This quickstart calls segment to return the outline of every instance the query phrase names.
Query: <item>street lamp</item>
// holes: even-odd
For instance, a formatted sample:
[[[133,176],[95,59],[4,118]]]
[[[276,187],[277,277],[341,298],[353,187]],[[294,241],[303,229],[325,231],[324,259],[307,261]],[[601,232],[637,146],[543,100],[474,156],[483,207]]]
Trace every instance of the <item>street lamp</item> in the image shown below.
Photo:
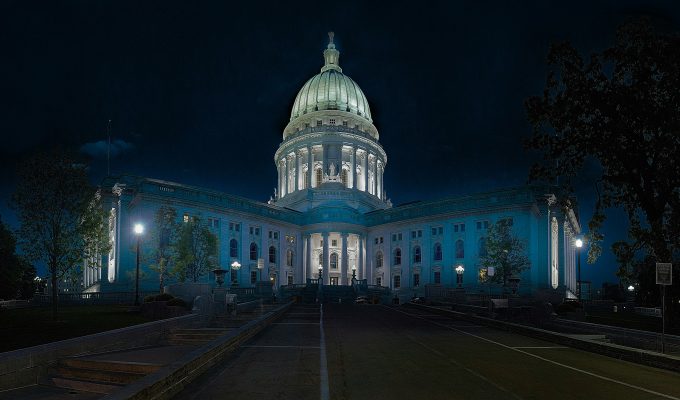
[[[351,270],[352,268],[352,280],[354,281],[356,278],[356,266],[357,265],[353,264]]]
[[[629,292],[633,292],[635,289],[633,285],[629,285],[627,289],[628,289]]]
[[[234,261],[231,265],[231,269],[234,271],[236,271],[240,270],[241,266],[241,265],[238,261]],[[236,286],[238,281],[237,279],[233,279],[235,278],[233,274],[232,275],[232,286],[236,284]]]
[[[464,268],[462,265],[458,265],[455,269],[457,276],[457,283],[459,288],[461,288],[463,279]]]
[[[320,265],[318,268],[319,274],[319,283],[321,286],[323,278],[323,276],[322,278],[323,272],[323,266]]]
[[[580,259],[581,249],[583,245],[583,240],[579,238],[575,240],[575,245],[577,249],[577,253],[578,261],[577,259],[578,271],[578,275],[577,296],[580,303],[581,300],[581,270]]]
[[[139,275],[140,253],[140,246],[141,236],[144,231],[144,226],[140,223],[134,224],[134,233],[137,237],[136,250],[136,267],[135,290],[135,298],[134,305],[137,306],[139,305]]]
[[[262,281],[262,270],[264,266],[264,260],[263,258],[259,258],[257,264],[258,273],[259,277],[258,278],[259,281]]]

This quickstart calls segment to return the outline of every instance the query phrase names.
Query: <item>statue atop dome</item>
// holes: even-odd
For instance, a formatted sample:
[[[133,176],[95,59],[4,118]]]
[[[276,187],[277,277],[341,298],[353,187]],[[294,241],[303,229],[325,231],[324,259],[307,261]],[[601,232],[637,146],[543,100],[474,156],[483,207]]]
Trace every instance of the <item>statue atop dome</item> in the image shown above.
[[[339,51],[335,48],[334,39],[334,32],[330,31],[332,32],[328,32],[329,42],[326,49],[323,53],[325,61],[325,65],[322,67],[321,72],[323,72],[331,69],[336,70],[339,72],[342,72],[342,70],[339,66]]]

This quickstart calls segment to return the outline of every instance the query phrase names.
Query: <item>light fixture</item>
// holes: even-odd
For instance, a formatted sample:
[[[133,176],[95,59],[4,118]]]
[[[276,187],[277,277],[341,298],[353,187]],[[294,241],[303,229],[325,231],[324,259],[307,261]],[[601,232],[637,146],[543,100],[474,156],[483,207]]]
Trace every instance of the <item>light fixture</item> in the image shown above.
[[[241,268],[241,264],[237,261],[235,261],[231,264],[231,268],[235,270],[239,270]]]
[[[144,226],[140,223],[138,223],[134,225],[134,233],[138,235],[139,235],[143,234],[144,230]]]
[[[634,291],[634,289],[635,289],[633,285],[630,285],[629,284],[628,289],[630,292]]]
[[[576,238],[575,245],[577,248],[581,248],[583,245],[583,240],[581,239],[577,239]]]

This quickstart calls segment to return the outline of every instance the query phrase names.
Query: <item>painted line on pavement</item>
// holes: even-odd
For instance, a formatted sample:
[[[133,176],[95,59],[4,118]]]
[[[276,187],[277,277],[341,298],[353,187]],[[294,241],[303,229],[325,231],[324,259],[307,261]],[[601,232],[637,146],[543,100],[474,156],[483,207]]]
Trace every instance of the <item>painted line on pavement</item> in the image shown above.
[[[329,400],[329,383],[326,352],[325,337],[323,325],[323,304],[321,304],[320,309],[320,316],[319,320],[320,332],[320,349],[321,347],[320,356],[320,396],[321,400]]]
[[[458,329],[451,327],[410,314],[385,306],[384,307],[400,313],[412,316],[426,321],[438,326],[448,329],[453,330],[466,335],[474,337],[480,340],[488,342],[529,356],[559,366],[578,372],[610,382],[615,383],[634,389],[672,400],[680,400],[680,398],[669,395],[624,382],[575,367],[545,358],[520,349],[514,348],[493,340],[489,339]]]
[[[249,348],[284,348],[305,349],[319,349],[322,347],[316,346],[307,346],[285,345],[244,345],[240,347]]]

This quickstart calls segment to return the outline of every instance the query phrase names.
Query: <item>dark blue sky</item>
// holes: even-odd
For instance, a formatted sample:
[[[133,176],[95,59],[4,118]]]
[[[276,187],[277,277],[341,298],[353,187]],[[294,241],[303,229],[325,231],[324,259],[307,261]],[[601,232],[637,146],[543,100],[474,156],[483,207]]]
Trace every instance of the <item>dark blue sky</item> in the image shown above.
[[[99,181],[106,171],[105,153],[96,142],[106,140],[106,120],[112,119],[112,134],[118,153],[111,163],[112,173],[124,172],[208,187],[266,202],[277,182],[273,158],[297,91],[322,65],[327,31],[335,31],[342,69],[364,89],[388,157],[384,186],[395,205],[417,199],[430,199],[525,184],[528,168],[537,155],[524,152],[521,141],[531,133],[522,103],[528,96],[540,94],[545,84],[547,46],[557,40],[571,40],[585,55],[612,44],[617,26],[628,18],[647,14],[657,26],[680,32],[680,6],[674,1],[465,2],[390,1],[294,2],[195,2],[81,1],[41,2],[4,0],[0,5],[0,216],[11,224],[17,223],[6,205],[15,182],[15,162],[34,150],[59,145],[80,150],[93,156],[92,180]],[[592,266],[583,266],[583,279],[613,282],[614,261],[607,248],[605,257]],[[582,217],[589,218],[593,203],[592,176],[584,174],[579,190]],[[607,246],[626,235],[620,212],[613,212],[605,228]]]

